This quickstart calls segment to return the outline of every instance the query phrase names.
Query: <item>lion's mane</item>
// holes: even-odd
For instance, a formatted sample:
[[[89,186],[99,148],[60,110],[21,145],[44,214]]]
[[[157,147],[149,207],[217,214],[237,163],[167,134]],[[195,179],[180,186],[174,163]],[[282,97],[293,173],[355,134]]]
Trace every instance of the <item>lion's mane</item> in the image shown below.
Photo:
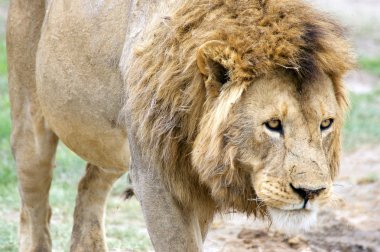
[[[305,85],[323,71],[332,79],[339,106],[345,111],[347,101],[341,81],[343,74],[353,66],[353,58],[344,35],[344,30],[323,14],[317,12],[304,3],[294,0],[275,1],[271,0],[194,0],[185,2],[170,15],[162,18],[145,39],[146,43],[135,51],[132,62],[124,76],[127,89],[127,98],[123,113],[131,124],[132,131],[145,156],[150,158],[151,167],[159,168],[169,187],[179,201],[185,205],[194,201],[217,205],[219,210],[231,208],[251,214],[259,214],[258,202],[249,199],[257,197],[250,181],[250,174],[240,168],[235,159],[237,145],[228,141],[227,134],[239,134],[228,130],[233,117],[230,113],[230,106],[223,106],[223,102],[231,102],[231,97],[217,97],[207,94],[204,78],[197,67],[196,57],[198,48],[207,41],[216,40],[224,42],[248,64],[234,68],[234,62],[223,62],[231,66],[230,74],[235,82],[230,91],[235,95],[234,102],[237,102],[248,85],[258,78],[280,69],[287,71],[298,79],[300,86]],[[336,134],[333,146],[329,153],[332,178],[336,175],[339,164],[340,145],[339,134]],[[202,136],[195,153],[193,145],[197,135]],[[223,111],[217,111],[222,107],[227,108]]]

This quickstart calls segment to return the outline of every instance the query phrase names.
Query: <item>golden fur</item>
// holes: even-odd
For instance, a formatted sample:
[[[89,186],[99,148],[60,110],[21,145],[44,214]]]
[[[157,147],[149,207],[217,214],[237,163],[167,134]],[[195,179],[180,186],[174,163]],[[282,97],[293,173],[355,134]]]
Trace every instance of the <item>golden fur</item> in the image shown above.
[[[152,31],[145,44],[136,52],[128,71],[124,74],[124,80],[127,85],[127,99],[124,111],[130,121],[145,154],[152,158],[152,164],[159,166],[173,192],[181,202],[187,205],[192,201],[192,194],[206,198],[210,192],[220,208],[232,208],[249,213],[255,213],[257,209],[256,202],[246,200],[255,197],[255,192],[246,173],[236,162],[237,147],[226,140],[225,136],[235,119],[234,114],[229,112],[239,100],[247,87],[263,76],[269,76],[279,70],[283,70],[296,78],[299,88],[311,82],[324,72],[332,79],[336,97],[341,109],[338,117],[342,120],[347,104],[347,98],[341,81],[343,74],[353,66],[353,59],[342,28],[322,14],[313,10],[307,5],[299,1],[289,0],[281,1],[249,0],[235,1],[187,1],[171,16],[166,18]],[[218,83],[204,75],[205,68],[202,54],[227,68],[233,83],[227,87],[218,96]],[[338,127],[331,147],[328,151],[331,177],[335,178],[339,165],[340,137],[340,128]],[[211,41],[217,41],[211,45],[206,45]]]

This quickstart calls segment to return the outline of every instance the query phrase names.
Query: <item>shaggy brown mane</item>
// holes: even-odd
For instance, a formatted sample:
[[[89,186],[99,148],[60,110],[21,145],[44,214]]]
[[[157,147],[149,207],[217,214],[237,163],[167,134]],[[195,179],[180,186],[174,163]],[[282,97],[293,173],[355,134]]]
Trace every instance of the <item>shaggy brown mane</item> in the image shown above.
[[[191,155],[195,138],[201,130],[201,118],[210,110],[215,98],[207,95],[203,77],[197,68],[196,57],[198,48],[207,41],[216,40],[225,42],[239,55],[245,64],[238,69],[228,69],[233,82],[229,88],[240,85],[248,85],[258,78],[282,69],[297,77],[300,87],[323,72],[329,75],[333,81],[339,105],[344,108],[347,102],[341,82],[342,75],[353,66],[353,59],[341,28],[323,14],[314,11],[308,5],[296,0],[271,1],[259,0],[194,0],[184,2],[171,16],[163,19],[146,39],[146,43],[135,55],[124,77],[127,88],[127,100],[123,111],[132,125],[135,136],[146,156],[151,158],[151,166],[159,166],[169,186],[179,201],[187,205],[194,200],[194,194],[206,202],[211,193],[219,209],[233,208],[251,214],[263,213],[255,200],[256,196],[250,182],[249,174],[245,173],[234,158],[235,151],[226,134],[230,122],[223,124],[215,133],[220,139],[221,144],[215,147],[217,160],[208,160],[208,151],[203,152],[205,167],[196,170],[192,164]],[[337,164],[332,172],[335,177]]]

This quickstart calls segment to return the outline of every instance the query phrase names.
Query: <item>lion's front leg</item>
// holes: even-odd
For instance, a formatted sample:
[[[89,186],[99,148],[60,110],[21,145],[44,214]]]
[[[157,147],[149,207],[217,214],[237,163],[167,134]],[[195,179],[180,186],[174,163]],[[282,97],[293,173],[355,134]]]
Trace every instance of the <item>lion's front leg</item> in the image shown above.
[[[48,126],[42,112],[36,92],[35,64],[37,47],[40,36],[40,32],[45,12],[44,0],[29,1],[25,0],[14,0],[10,2],[7,26],[7,50],[9,74],[9,92],[11,104],[12,126],[11,140],[13,153],[16,163],[20,197],[21,201],[19,237],[19,252],[47,252],[52,250],[52,244],[49,225],[51,214],[51,209],[49,203],[49,192],[52,179],[52,173],[55,153],[58,141],[57,137]]]
[[[71,251],[79,252],[86,251],[95,251],[99,252],[103,251],[107,251],[107,246],[105,241],[104,226],[105,205],[108,194],[113,184],[120,176],[124,174],[124,170],[108,172],[108,171],[91,164],[87,164],[86,173],[80,182],[78,189],[78,193],[74,215],[74,225],[71,240]]]
[[[205,234],[204,225],[200,225],[200,219],[197,214],[189,208],[185,208],[177,202],[164,184],[160,177],[159,172],[155,169],[146,169],[142,163],[134,159],[131,168],[131,177],[135,193],[142,207],[142,209],[150,237],[156,252],[165,252],[169,251],[173,252],[178,251],[182,252],[187,251],[191,252],[202,251],[203,241],[202,234]]]

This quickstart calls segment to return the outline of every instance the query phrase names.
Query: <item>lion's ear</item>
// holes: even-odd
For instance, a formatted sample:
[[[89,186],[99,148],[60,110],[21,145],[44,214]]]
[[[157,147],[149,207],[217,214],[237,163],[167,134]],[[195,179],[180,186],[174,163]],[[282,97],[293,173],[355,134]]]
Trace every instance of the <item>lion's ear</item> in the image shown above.
[[[198,49],[197,58],[197,64],[200,72],[207,78],[207,82],[217,82],[221,85],[223,85],[229,81],[232,72],[237,62],[238,56],[236,52],[229,46],[225,42],[214,40],[205,43]]]

